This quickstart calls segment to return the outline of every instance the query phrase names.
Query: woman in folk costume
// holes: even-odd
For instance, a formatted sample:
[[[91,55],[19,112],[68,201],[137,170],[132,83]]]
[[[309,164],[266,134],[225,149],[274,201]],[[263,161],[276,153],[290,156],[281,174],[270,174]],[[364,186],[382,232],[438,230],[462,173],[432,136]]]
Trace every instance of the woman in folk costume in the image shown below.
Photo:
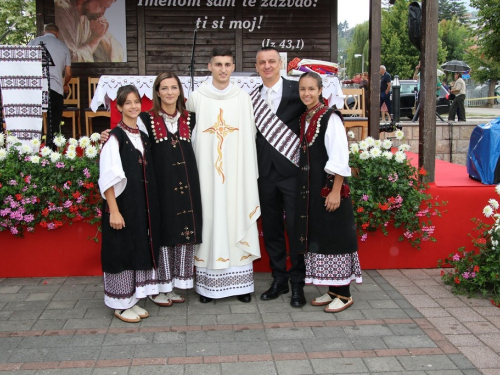
[[[312,306],[325,306],[325,312],[340,312],[352,305],[353,301],[350,291],[350,282],[354,279],[359,283],[363,281],[357,251],[357,239],[353,209],[347,179],[351,174],[346,133],[339,113],[323,104],[322,91],[322,78],[316,73],[310,72],[302,75],[299,81],[299,90],[300,98],[307,107],[307,111],[301,118],[301,139],[298,199],[297,203],[296,224],[300,245],[305,253],[306,273],[306,284],[329,287],[328,292],[312,301]]]
[[[149,316],[148,312],[137,305],[138,299],[158,294],[157,269],[159,250],[160,218],[157,206],[158,197],[148,137],[138,129],[137,120],[141,110],[141,102],[139,94],[135,86],[129,85],[119,88],[117,96],[117,108],[122,114],[122,119],[116,128],[111,131],[109,140],[103,147],[100,158],[100,168],[99,187],[104,198],[102,222],[102,267],[104,274],[104,288],[105,304],[115,310],[114,316],[126,322],[137,322]]]
[[[140,118],[145,125],[150,139],[159,196],[159,205],[162,220],[160,257],[158,267],[160,295],[152,301],[162,306],[185,301],[184,297],[175,293],[172,288],[188,289],[193,288],[195,244],[201,243],[202,226],[200,185],[197,166],[191,142],[191,132],[195,125],[195,114],[186,110],[182,86],[177,74],[165,72],[158,75],[154,83],[153,108],[148,112],[141,113]]]

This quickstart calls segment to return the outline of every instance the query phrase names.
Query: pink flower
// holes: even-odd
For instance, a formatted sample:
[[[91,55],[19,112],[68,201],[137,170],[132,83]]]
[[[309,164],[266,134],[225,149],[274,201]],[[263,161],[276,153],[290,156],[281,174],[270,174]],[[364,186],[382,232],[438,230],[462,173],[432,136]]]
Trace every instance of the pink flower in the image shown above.
[[[457,253],[455,253],[455,256],[454,254],[452,260],[455,261],[459,261],[460,259],[460,255]]]
[[[51,230],[55,229],[55,224],[53,223],[49,223],[47,226],[48,229]]]
[[[18,185],[18,183],[14,180],[10,180],[8,183],[9,185],[14,186]]]
[[[18,234],[18,229],[15,227],[10,227],[10,230],[11,234],[15,235]]]
[[[28,214],[30,215],[25,215],[23,219],[24,221],[28,223],[33,221],[34,219],[34,215],[32,214]]]
[[[34,228],[33,227],[30,227],[26,228],[27,232],[34,232]]]
[[[367,237],[367,234],[366,233],[362,235],[361,240],[362,241],[366,241]]]
[[[470,273],[468,272],[464,272],[462,275],[463,278],[465,279],[469,279],[470,275]]]
[[[368,195],[364,194],[363,195],[361,199],[365,201],[368,201],[369,197]]]
[[[83,171],[84,174],[87,179],[91,177],[91,175],[88,169],[89,168],[85,168]]]
[[[71,207],[73,203],[72,204],[71,200],[67,200],[68,201],[64,202],[63,206],[66,208],[67,208]]]
[[[411,238],[413,237],[413,233],[409,231],[406,231],[404,234],[405,237],[407,238]]]
[[[471,272],[470,275],[471,278],[475,278],[476,277],[476,273],[475,272]]]
[[[58,162],[57,161],[56,166],[58,169],[66,167],[64,166],[66,165],[62,162]]]

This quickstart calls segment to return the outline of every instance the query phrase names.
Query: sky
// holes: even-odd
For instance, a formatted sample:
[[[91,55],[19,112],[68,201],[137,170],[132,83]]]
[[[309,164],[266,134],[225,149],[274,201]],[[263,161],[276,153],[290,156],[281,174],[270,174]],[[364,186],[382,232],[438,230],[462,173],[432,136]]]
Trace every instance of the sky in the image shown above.
[[[369,20],[369,0],[338,0],[338,23],[343,22],[347,20],[349,28],[353,28],[355,25],[360,24],[368,20]]]

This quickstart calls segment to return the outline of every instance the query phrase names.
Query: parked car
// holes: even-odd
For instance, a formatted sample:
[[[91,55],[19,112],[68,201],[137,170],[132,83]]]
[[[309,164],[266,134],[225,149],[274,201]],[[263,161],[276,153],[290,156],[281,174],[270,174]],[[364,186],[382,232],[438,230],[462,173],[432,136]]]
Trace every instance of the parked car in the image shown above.
[[[417,80],[400,80],[400,118],[406,117],[412,119],[414,115],[415,105],[415,94],[417,90]],[[436,99],[436,112],[441,115],[445,115],[449,113],[450,105],[450,100],[446,99],[447,98],[443,95]],[[347,104],[351,109],[354,105],[354,99],[348,97]],[[391,90],[391,102],[392,100],[392,88]],[[392,102],[393,112],[394,110],[394,105]]]
[[[400,90],[400,118],[407,117],[412,119],[414,115],[415,105],[415,94],[417,90],[417,80],[400,80],[401,87]],[[436,112],[441,115],[449,114],[450,104],[450,100],[445,97],[444,95],[440,95],[436,100]],[[393,105],[393,111],[394,109],[394,103]]]

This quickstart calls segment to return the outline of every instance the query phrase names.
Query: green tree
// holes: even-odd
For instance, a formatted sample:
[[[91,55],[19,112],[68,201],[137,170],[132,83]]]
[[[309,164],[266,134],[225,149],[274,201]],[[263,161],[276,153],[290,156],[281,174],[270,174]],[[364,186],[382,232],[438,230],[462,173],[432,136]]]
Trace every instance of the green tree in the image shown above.
[[[1,44],[12,45],[25,45],[36,36],[36,17],[35,0],[1,0],[0,13],[0,36],[6,36],[1,42]]]
[[[395,4],[387,10],[382,9],[381,38],[381,63],[386,66],[388,72],[393,76],[397,74],[402,79],[408,79],[412,78],[415,67],[419,63],[420,52],[409,42],[407,21],[408,19],[408,6],[411,1],[405,0],[395,1]],[[446,50],[439,39],[437,41],[438,62],[444,61],[446,57]]]
[[[463,1],[459,0],[439,0],[439,6],[438,21],[445,20],[450,20],[455,17],[462,23],[467,23],[467,9]]]
[[[467,60],[471,66],[472,70],[472,76],[479,81],[483,82],[489,79],[489,92],[488,96],[493,96],[496,81],[500,79],[500,2],[492,2],[488,0],[471,0],[471,6],[478,10],[476,22],[474,20],[475,30],[475,35],[477,39],[477,48],[470,52]],[[493,104],[492,98],[487,105],[490,106]]]
[[[347,74],[352,78],[356,73],[360,73],[367,70],[367,66],[369,58],[368,52],[369,28],[369,22],[368,21],[357,25],[354,29],[352,40],[347,50],[347,57],[346,64]],[[358,58],[355,57],[356,54],[363,54],[365,63],[365,67],[362,67],[362,62],[363,58],[360,57]]]
[[[459,22],[457,17],[453,16],[451,20],[444,19],[439,22],[438,27],[438,33],[439,39],[446,50],[446,55],[444,60],[448,61],[451,60],[463,60],[467,49],[473,44],[472,41],[469,27]]]

